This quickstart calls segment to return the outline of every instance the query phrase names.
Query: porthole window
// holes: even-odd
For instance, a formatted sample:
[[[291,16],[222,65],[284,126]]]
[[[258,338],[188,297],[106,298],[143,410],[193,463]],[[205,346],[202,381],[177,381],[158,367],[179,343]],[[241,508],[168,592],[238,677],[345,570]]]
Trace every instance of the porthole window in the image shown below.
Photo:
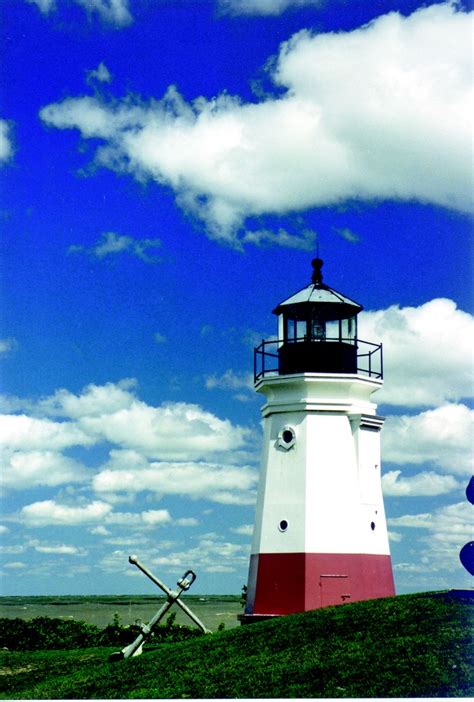
[[[288,528],[288,524],[287,520],[281,520],[279,524],[279,529],[281,532],[285,532]]]
[[[281,430],[278,435],[278,446],[283,449],[288,450],[294,446],[296,439],[296,435],[294,430],[291,426],[285,425]]]
[[[372,531],[376,530],[375,529],[375,522],[372,521],[370,525]]]

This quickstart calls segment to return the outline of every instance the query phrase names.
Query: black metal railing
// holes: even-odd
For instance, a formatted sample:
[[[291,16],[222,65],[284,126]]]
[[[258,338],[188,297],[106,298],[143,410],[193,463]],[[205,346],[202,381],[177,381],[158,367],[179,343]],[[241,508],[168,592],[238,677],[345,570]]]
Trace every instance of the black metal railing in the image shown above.
[[[254,378],[255,382],[263,377],[305,372],[318,372],[345,373],[352,372],[377,379],[383,379],[383,360],[382,345],[358,339],[327,338],[319,341],[310,341],[305,337],[285,342],[277,339],[262,342],[254,351]],[[331,357],[331,350],[338,351],[342,347],[352,347],[354,355],[354,367],[349,370],[336,362],[327,372],[327,359]],[[284,355],[296,347],[304,352],[303,368],[295,366],[295,369],[288,368],[288,362],[283,362]],[[318,354],[323,350],[326,363],[318,367]]]

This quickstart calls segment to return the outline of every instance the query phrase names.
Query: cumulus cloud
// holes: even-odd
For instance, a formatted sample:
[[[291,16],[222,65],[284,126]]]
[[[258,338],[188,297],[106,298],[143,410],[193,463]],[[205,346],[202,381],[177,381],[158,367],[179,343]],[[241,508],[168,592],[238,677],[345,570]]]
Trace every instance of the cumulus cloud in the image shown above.
[[[114,232],[105,232],[101,236],[96,244],[90,247],[85,247],[81,245],[71,245],[68,250],[69,253],[85,253],[99,259],[125,253],[135,257],[146,263],[156,263],[160,261],[158,257],[148,254],[149,251],[161,248],[161,242],[158,238],[152,239],[136,239],[132,237],[118,234]]]
[[[69,418],[74,421],[53,421],[48,418],[37,418],[24,415],[6,415],[2,430],[5,443],[13,448],[63,448],[74,445],[89,445],[101,442],[107,442],[137,452],[141,455],[168,460],[200,460],[211,455],[232,452],[237,456],[239,450],[244,448],[250,436],[249,430],[222,419],[194,404],[186,403],[165,403],[155,408],[138,399],[134,391],[134,380],[126,380],[116,384],[110,383],[100,386],[90,384],[77,396],[64,388],[37,402],[36,411],[52,416]]]
[[[76,0],[77,3],[83,7],[89,13],[97,12],[98,15],[106,22],[120,26],[128,25],[133,19],[129,10],[129,4],[128,0]]]
[[[218,0],[219,7],[225,12],[234,15],[251,15],[274,16],[281,14],[290,8],[298,8],[311,5],[320,6],[323,4],[322,0]]]
[[[135,379],[125,379],[115,383],[107,383],[101,386],[90,384],[84,387],[79,396],[65,389],[59,389],[52,395],[41,399],[37,406],[39,411],[50,416],[78,419],[82,417],[92,417],[105,415],[121,410],[130,408],[135,400],[134,390],[137,384]]]
[[[472,584],[469,576],[462,567],[459,560],[460,549],[473,538],[472,529],[472,506],[466,501],[437,508],[433,513],[409,514],[388,520],[390,525],[402,530],[407,529],[406,533],[412,547],[411,552],[416,556],[412,562],[401,562],[395,565],[395,570],[402,573],[404,582],[410,587],[433,589],[453,587],[453,583],[468,587]]]
[[[248,217],[301,211],[353,200],[416,200],[462,211],[471,210],[470,116],[472,86],[471,67],[471,23],[469,14],[458,9],[451,2],[420,9],[407,18],[393,12],[350,32],[314,34],[304,29],[284,43],[268,71],[280,95],[249,104],[224,92],[212,99],[201,97],[188,104],[172,85],[161,100],[139,101],[131,97],[111,102],[87,95],[44,106],[39,115],[46,124],[60,129],[77,128],[84,138],[101,139],[105,143],[96,150],[95,159],[101,165],[173,188],[179,206],[206,223],[208,236],[234,246],[241,246],[245,235],[245,222]],[[287,234],[274,238],[288,245]],[[269,237],[253,234],[254,243]]]
[[[98,525],[100,526],[90,528],[89,530],[91,534],[102,536],[109,536],[111,532],[105,527],[101,525]]]
[[[114,451],[109,467],[105,467],[97,473],[93,480],[93,487],[97,494],[106,500],[109,493],[116,495],[117,493],[136,494],[146,491],[160,495],[178,495],[196,499],[206,499],[223,504],[253,504],[255,497],[254,493],[257,476],[255,469],[245,466],[234,466],[215,464],[182,462],[178,463],[156,462],[146,462],[141,456],[127,452]]]
[[[223,389],[228,390],[249,389],[253,389],[253,375],[250,373],[237,373],[231,369],[227,369],[221,376],[214,375],[208,376],[205,380],[205,385],[207,389]]]
[[[129,4],[128,0],[73,0],[80,6],[90,15],[96,13],[102,20],[115,26],[120,27],[130,24],[132,20],[132,16],[129,9]],[[25,0],[31,4],[35,4],[43,14],[48,14],[57,8],[57,2],[54,0]],[[62,0],[57,1],[62,5]]]
[[[75,526],[100,522],[107,516],[112,509],[111,504],[96,500],[83,506],[73,506],[60,504],[53,500],[43,500],[27,505],[22,508],[20,513],[20,517],[27,526],[43,527],[52,525],[61,526]]]
[[[216,416],[197,405],[186,403],[165,403],[155,408],[140,400],[135,393],[135,381],[129,379],[116,383],[108,383],[101,386],[90,384],[77,395],[63,388],[35,402],[15,399],[14,406],[29,406],[30,413],[2,415],[0,425],[0,436],[3,446],[3,486],[7,489],[23,490],[39,486],[50,487],[76,483],[89,483],[94,491],[110,505],[120,502],[131,502],[138,493],[151,493],[158,497],[165,495],[178,495],[191,499],[206,499],[223,504],[252,504],[255,498],[256,471],[249,464],[248,445],[253,431]],[[61,452],[74,447],[94,446],[107,447],[109,460],[89,468]],[[62,507],[48,501],[25,508],[24,516],[28,520],[58,523],[63,517]],[[109,524],[132,524],[136,518],[134,513],[109,512],[103,522]],[[152,524],[169,517],[164,510],[144,512],[141,518],[142,524]],[[64,520],[74,522],[76,514],[70,505],[64,507]],[[77,519],[89,517],[80,504]],[[177,526],[193,526],[196,522],[183,519]]]
[[[171,517],[168,510],[162,509],[160,510],[149,510],[141,513],[141,518],[145,524],[154,526],[159,525],[165,524],[171,522]]]
[[[131,449],[143,455],[164,460],[199,460],[215,454],[228,453],[243,448],[249,436],[249,431],[243,427],[235,426],[228,420],[223,420],[195,405],[186,403],[166,403],[158,407],[153,407],[136,399],[129,408],[120,410],[106,415],[82,417],[78,423],[87,436],[100,438],[125,449]]]
[[[5,119],[0,119],[0,164],[9,161],[13,154],[13,146],[11,138],[11,130],[10,125]]]
[[[459,309],[452,300],[442,298],[432,300],[418,307],[400,307],[395,305],[383,310],[362,312],[359,317],[359,338],[370,341],[383,342],[385,381],[384,389],[377,393],[377,401],[392,405],[411,406],[434,406],[447,401],[455,401],[472,396],[473,389],[472,376],[473,365],[472,349],[474,345],[474,317]]]
[[[382,437],[382,454],[385,461],[402,465],[430,463],[446,472],[461,475],[470,475],[472,468],[472,443],[474,411],[461,404],[448,404],[414,415],[391,416],[387,418]],[[393,475],[389,482],[393,481]]]
[[[53,487],[63,484],[83,482],[89,478],[89,472],[78,462],[57,452],[48,450],[24,451],[17,451],[3,450],[2,455],[2,486],[7,489],[23,490],[41,486]]]
[[[281,227],[276,231],[264,229],[252,231],[248,230],[243,233],[241,240],[241,244],[252,244],[258,246],[268,246],[277,245],[289,248],[313,252],[315,247],[316,233],[310,230],[303,229],[300,233],[291,233]]]
[[[88,553],[85,550],[71,545],[59,544],[57,545],[41,545],[35,546],[35,550],[40,553],[50,554],[65,555],[85,555]]]
[[[413,476],[404,477],[400,470],[386,472],[382,477],[382,483],[383,491],[385,496],[434,496],[445,494],[459,488],[460,484],[453,476],[447,475],[440,475],[431,471],[423,472]]]
[[[55,0],[25,0],[31,4],[35,4],[38,8],[43,14],[47,14],[55,8]]]
[[[171,553],[165,553],[151,559],[152,564],[165,569],[183,569],[189,567],[189,564],[198,563],[200,571],[205,573],[224,572],[232,573],[247,565],[248,559],[249,546],[232,543],[224,540],[216,534],[206,534],[198,538],[196,545],[182,551],[175,550]]]
[[[101,83],[110,83],[112,80],[112,76],[106,65],[102,62],[98,65],[97,69],[91,70],[87,72],[87,82],[92,84],[95,80]]]
[[[238,534],[246,536],[252,536],[253,532],[253,525],[251,524],[245,524],[238,527],[234,528],[231,529],[232,532]]]
[[[180,518],[174,521],[177,526],[186,527],[192,527],[196,526],[200,523],[199,522],[196,518],[192,517],[187,517],[189,518],[183,517],[185,518]]]
[[[80,445],[85,446],[94,444],[98,440],[93,436],[89,435],[76,425],[68,422],[55,422],[48,419],[37,418],[24,415],[0,415],[0,444],[7,448],[27,451],[40,450],[57,450]]]

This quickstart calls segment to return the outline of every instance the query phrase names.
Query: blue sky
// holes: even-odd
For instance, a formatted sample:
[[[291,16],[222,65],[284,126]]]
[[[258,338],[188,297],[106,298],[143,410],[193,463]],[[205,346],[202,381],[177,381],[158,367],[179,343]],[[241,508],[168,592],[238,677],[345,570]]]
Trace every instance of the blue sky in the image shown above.
[[[260,399],[252,388],[253,347],[276,332],[272,308],[310,281],[312,259],[318,241],[327,283],[364,305],[360,337],[385,344],[385,388],[375,396],[383,417],[383,482],[397,592],[471,585],[457,555],[471,536],[472,508],[463,494],[472,471],[472,199],[469,95],[472,90],[470,4],[380,0],[369,3],[324,0],[2,0],[0,154],[2,246],[0,368],[2,387],[1,594],[149,593],[149,583],[126,562],[132,552],[170,584],[190,566],[198,572],[195,593],[238,593],[246,580],[261,443]]]

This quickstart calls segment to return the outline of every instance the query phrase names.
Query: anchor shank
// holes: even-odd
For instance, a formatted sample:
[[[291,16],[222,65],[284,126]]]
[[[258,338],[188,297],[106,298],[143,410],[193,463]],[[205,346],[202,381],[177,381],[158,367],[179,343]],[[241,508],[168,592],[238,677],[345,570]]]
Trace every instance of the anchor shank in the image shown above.
[[[129,556],[129,562],[135,565],[153,582],[163,591],[164,591],[169,597],[172,591],[142,564],[139,561],[136,556]],[[211,633],[200,620],[181,600],[177,599],[176,603],[194,622],[204,633]]]

